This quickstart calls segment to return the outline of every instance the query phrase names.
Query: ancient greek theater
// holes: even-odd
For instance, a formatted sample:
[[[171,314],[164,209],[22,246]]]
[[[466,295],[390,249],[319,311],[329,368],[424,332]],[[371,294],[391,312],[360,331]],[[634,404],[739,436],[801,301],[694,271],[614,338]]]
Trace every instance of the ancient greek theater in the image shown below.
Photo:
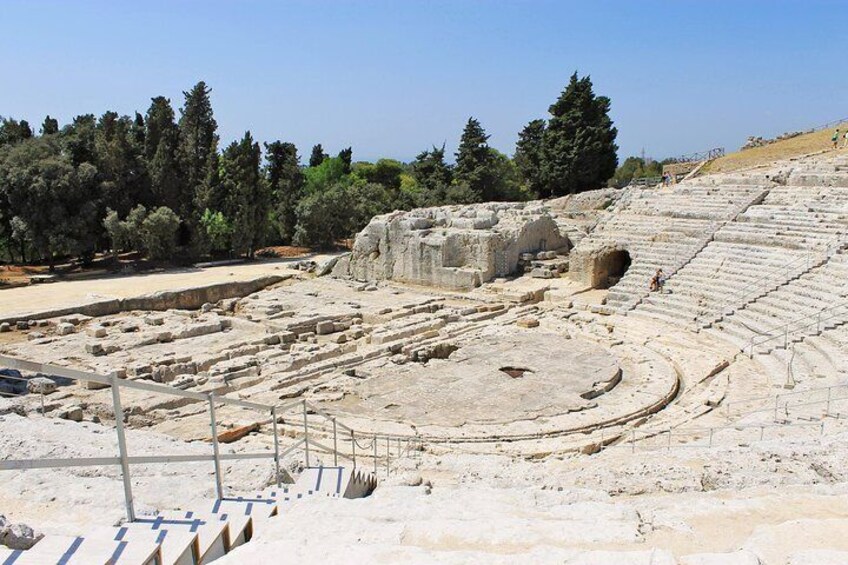
[[[0,547],[1,563],[367,563],[768,564],[817,565],[848,562],[848,282],[848,152],[825,150],[726,172],[706,169],[676,183],[599,189],[547,200],[441,206],[375,216],[346,252],[12,288],[0,291],[0,430],[0,506],[17,522],[2,525],[8,544],[43,535],[29,550]],[[653,291],[649,283],[660,268],[665,282]]]

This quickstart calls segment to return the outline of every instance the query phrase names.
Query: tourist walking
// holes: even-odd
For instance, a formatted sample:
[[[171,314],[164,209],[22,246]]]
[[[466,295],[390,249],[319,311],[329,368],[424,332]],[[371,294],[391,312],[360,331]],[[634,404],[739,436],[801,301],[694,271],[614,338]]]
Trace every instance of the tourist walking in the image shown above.
[[[831,140],[833,144],[833,149],[837,149],[838,142],[840,137],[840,130],[841,129],[837,128],[836,129],[831,139]]]

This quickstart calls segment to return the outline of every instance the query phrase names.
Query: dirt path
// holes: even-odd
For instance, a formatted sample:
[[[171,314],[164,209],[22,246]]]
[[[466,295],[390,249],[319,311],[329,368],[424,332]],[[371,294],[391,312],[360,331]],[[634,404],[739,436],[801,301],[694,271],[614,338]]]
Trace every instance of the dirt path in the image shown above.
[[[187,268],[155,273],[105,277],[101,279],[57,282],[0,290],[0,318],[7,318],[19,313],[74,306],[111,298],[128,298],[163,291],[181,289],[226,282],[245,281],[269,275],[295,272],[292,267],[302,258],[263,261],[254,263],[203,268]],[[331,255],[316,255],[308,258],[320,262]]]

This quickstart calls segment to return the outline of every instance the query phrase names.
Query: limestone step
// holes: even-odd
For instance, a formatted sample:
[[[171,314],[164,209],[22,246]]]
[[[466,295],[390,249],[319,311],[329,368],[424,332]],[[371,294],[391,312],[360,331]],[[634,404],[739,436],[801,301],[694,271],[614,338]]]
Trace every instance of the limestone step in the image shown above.
[[[161,552],[162,565],[193,565],[199,562],[200,554],[197,533],[165,529],[157,530],[133,529],[123,526],[117,528],[102,526],[86,531],[86,538],[104,538],[119,541],[127,541],[159,544]]]
[[[47,535],[29,550],[14,552],[4,560],[4,564],[27,565],[105,565],[109,564],[160,565],[162,559],[159,544],[154,543],[122,541],[100,537],[82,537]]]
[[[184,532],[197,533],[200,558],[200,562],[209,562],[226,554],[230,547],[230,535],[228,521],[222,520],[172,518],[161,515],[139,517],[133,522],[124,525],[130,529],[160,531],[164,529]]]

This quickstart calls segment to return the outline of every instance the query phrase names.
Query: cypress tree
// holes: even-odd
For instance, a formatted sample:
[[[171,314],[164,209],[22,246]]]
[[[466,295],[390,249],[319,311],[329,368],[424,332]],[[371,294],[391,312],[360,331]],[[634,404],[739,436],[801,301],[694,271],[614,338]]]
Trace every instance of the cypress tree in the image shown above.
[[[292,143],[276,141],[269,144],[265,144],[267,164],[265,170],[265,175],[272,204],[275,227],[282,241],[287,244],[291,243],[294,236],[297,222],[296,210],[303,193],[304,178],[300,166],[296,146]]]
[[[423,190],[423,200],[416,204],[426,206],[439,205],[445,201],[447,192],[453,180],[453,173],[451,167],[445,162],[445,146],[438,148],[433,146],[432,150],[425,150],[418,154],[411,165],[412,175]]]
[[[48,115],[47,115],[42,125],[41,132],[42,135],[52,135],[58,133],[59,129],[57,120]]]
[[[179,133],[175,120],[174,112],[168,99],[160,96],[152,99],[145,120],[144,149],[152,196],[151,205],[168,207],[174,210],[181,210],[185,203],[191,201],[191,197],[182,181],[178,155]]]
[[[317,167],[329,156],[324,153],[322,145],[320,143],[313,146],[309,161],[309,167]]]
[[[200,81],[189,91],[183,93],[185,98],[179,122],[179,154],[183,176],[184,189],[186,198],[182,199],[180,208],[176,211],[183,219],[194,218],[194,204],[202,211],[211,191],[211,184],[217,165],[217,147],[218,143],[217,124],[214,118],[209,95],[211,91],[204,82]]]
[[[263,239],[267,227],[268,211],[268,200],[266,190],[266,184],[260,174],[261,153],[259,144],[255,142],[248,130],[241,141],[231,143],[224,151],[221,157],[221,175],[220,182],[226,194],[226,208],[223,212],[226,217],[232,221],[232,239],[233,251],[239,254],[245,254],[251,258]]]
[[[339,152],[338,156],[341,160],[343,165],[343,170],[344,174],[350,174],[351,170],[352,158],[352,149],[353,148],[349,147]]]
[[[571,77],[568,85],[559,98],[548,110],[551,115],[544,133],[542,160],[542,181],[545,186],[543,194],[556,196],[590,190],[604,186],[607,180],[614,175],[617,164],[617,146],[615,142],[617,131],[609,117],[610,101],[607,97],[595,95],[590,77],[578,78],[576,71]]]
[[[454,180],[458,183],[465,184],[475,200],[480,201],[489,201],[496,200],[495,187],[493,172],[493,159],[487,141],[489,137],[485,132],[480,123],[472,117],[468,121],[464,129],[456,156],[456,165],[454,169]]]
[[[545,198],[550,196],[546,186],[543,181],[542,169],[543,159],[543,146],[546,124],[544,120],[538,119],[530,122],[519,134],[514,160],[520,174],[531,191],[540,197]]]

